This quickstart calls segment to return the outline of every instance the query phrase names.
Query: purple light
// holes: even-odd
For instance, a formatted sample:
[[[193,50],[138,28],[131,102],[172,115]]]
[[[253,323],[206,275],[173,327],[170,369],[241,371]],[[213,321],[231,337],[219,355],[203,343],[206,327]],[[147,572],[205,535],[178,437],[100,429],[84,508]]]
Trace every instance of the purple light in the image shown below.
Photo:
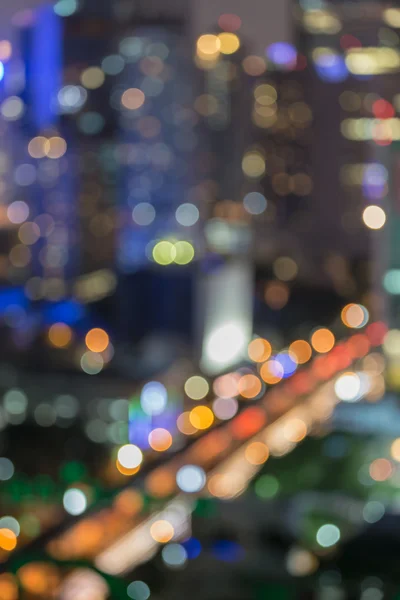
[[[284,42],[279,42],[272,44],[266,49],[266,54],[269,60],[277,65],[282,66],[288,68],[295,67],[297,59],[297,52],[295,48],[291,44]]]

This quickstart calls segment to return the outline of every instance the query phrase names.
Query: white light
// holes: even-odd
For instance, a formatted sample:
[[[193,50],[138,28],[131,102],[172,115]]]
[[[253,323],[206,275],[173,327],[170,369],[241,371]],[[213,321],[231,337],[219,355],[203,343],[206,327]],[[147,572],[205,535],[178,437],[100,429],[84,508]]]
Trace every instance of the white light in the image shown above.
[[[184,547],[181,544],[173,543],[165,546],[162,551],[162,558],[165,564],[172,568],[179,568],[185,565],[187,561],[187,553]]]
[[[234,398],[221,398],[223,397],[214,399],[212,407],[214,413],[217,418],[221,420],[228,420],[232,418],[237,413],[238,409],[238,401]]]
[[[10,479],[11,479],[14,474],[15,469],[13,463],[8,458],[2,457],[0,459],[0,481],[6,481]]]
[[[199,217],[199,211],[197,207],[193,204],[189,203],[184,203],[178,207],[175,214],[177,222],[183,226],[189,227],[194,225],[198,221]]]
[[[245,196],[243,200],[244,207],[247,212],[252,215],[260,215],[266,210],[267,206],[267,201],[265,197],[261,193],[257,192],[251,192]]]
[[[151,224],[154,220],[156,216],[156,212],[152,204],[145,202],[141,202],[135,206],[132,212],[132,218],[135,223],[141,226],[147,226]]]
[[[6,529],[10,530],[17,536],[19,536],[20,532],[20,525],[19,523],[14,517],[10,516],[7,516],[0,518],[0,529]]]
[[[143,459],[143,455],[140,449],[136,446],[132,444],[128,444],[121,447],[118,452],[118,460],[121,466],[127,469],[135,469],[141,464]]]
[[[72,488],[67,490],[64,494],[63,500],[63,504],[66,511],[70,514],[75,516],[82,514],[86,510],[87,506],[87,499],[83,491],[76,488]]]
[[[140,400],[143,411],[150,416],[159,415],[166,409],[168,398],[167,391],[164,385],[158,382],[149,382],[143,387]]]
[[[242,329],[237,324],[227,324],[213,331],[206,342],[206,351],[207,359],[213,362],[220,364],[228,363],[240,358],[240,356],[244,353],[246,345],[246,338]]]
[[[360,397],[361,388],[361,384],[360,377],[356,373],[348,372],[340,376],[335,383],[335,392],[338,398],[343,401],[348,402],[353,402],[357,401]]]
[[[332,524],[325,524],[318,529],[316,537],[317,541],[319,545],[325,548],[330,547],[336,544],[340,539],[340,531],[338,527]]]
[[[197,466],[193,465],[187,465],[180,468],[177,473],[176,480],[178,485],[181,490],[188,493],[192,493],[200,491],[204,486],[206,481],[206,477],[203,469]]]

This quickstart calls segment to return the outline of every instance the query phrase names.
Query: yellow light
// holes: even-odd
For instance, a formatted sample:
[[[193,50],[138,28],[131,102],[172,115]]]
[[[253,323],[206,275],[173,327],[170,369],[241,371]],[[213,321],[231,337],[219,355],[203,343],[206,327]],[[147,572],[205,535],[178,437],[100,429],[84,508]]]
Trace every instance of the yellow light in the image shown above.
[[[261,391],[262,385],[259,379],[256,375],[248,374],[241,377],[238,383],[238,390],[240,394],[243,398],[250,399],[255,398]]]
[[[197,41],[197,53],[200,58],[207,60],[213,60],[218,57],[220,53],[221,45],[221,41],[218,36],[211,34],[206,34],[199,37]]]
[[[151,536],[156,542],[164,544],[169,542],[173,538],[174,534],[174,529],[172,525],[168,521],[164,520],[159,520],[154,522],[151,526],[150,531]]]
[[[220,42],[220,51],[222,54],[229,55],[235,53],[240,47],[240,39],[236,34],[227,32],[222,32],[224,33],[220,33],[218,37]]]
[[[326,353],[330,351],[333,347],[335,343],[335,338],[333,334],[329,329],[321,328],[313,333],[311,339],[311,343],[315,351],[319,353]]]
[[[268,460],[269,456],[269,451],[268,446],[261,442],[253,442],[246,447],[245,453],[245,457],[247,461],[251,464],[256,465],[260,465],[264,463]]]
[[[370,229],[377,230],[381,229],[384,225],[386,221],[386,215],[384,211],[381,207],[375,205],[371,205],[364,209],[362,217],[364,224]]]
[[[195,253],[194,249],[191,243],[184,241],[179,241],[174,245],[175,251],[175,258],[174,260],[176,264],[183,265],[189,264],[193,260]]]
[[[159,242],[154,246],[152,254],[154,260],[157,264],[165,266],[173,263],[176,257],[176,252],[175,245],[168,241],[164,240]]]
[[[267,340],[260,338],[258,338],[251,341],[248,347],[248,354],[250,359],[255,362],[265,362],[271,356],[272,350],[271,344]]]
[[[145,95],[140,89],[136,88],[130,88],[123,93],[121,98],[121,102],[123,106],[129,110],[136,110],[144,104],[145,100]]]
[[[96,89],[102,86],[105,80],[105,75],[101,68],[97,67],[88,67],[81,75],[81,81],[82,85],[88,89]]]
[[[398,462],[400,462],[400,438],[397,438],[392,442],[390,451],[391,453],[392,458]]]
[[[268,84],[261,84],[256,87],[254,91],[254,95],[257,103],[265,106],[270,105],[275,103],[277,99],[277,91],[272,85]]]
[[[400,28],[400,9],[391,7],[392,8],[386,8],[383,12],[383,18],[386,23],[391,26],[395,28]]]
[[[72,330],[67,324],[63,323],[54,323],[49,329],[48,334],[49,342],[55,347],[60,348],[64,348],[68,346],[71,342],[72,338]]]
[[[297,276],[298,272],[298,267],[296,263],[292,258],[283,256],[278,258],[274,261],[273,266],[274,273],[278,279],[286,282],[293,280]]]
[[[161,428],[157,428],[150,432],[148,439],[150,447],[154,450],[158,452],[163,452],[167,450],[171,447],[172,443],[172,438],[171,434],[168,430]]]
[[[86,345],[89,350],[93,352],[100,353],[104,351],[108,347],[109,343],[109,337],[107,333],[102,329],[98,328],[94,328],[89,331],[86,336],[85,341]]]
[[[190,399],[195,400],[200,400],[204,398],[208,394],[209,390],[209,385],[206,379],[200,376],[191,376],[186,382],[184,386],[185,392]]]
[[[243,156],[242,163],[242,169],[245,175],[251,178],[260,178],[265,172],[266,167],[265,164],[265,160],[261,153],[257,151],[249,151]]]
[[[352,48],[348,50],[345,61],[348,69],[352,74],[369,75],[380,74],[394,72],[398,71],[400,67],[400,53],[398,49],[385,47],[365,47],[361,48]]]
[[[211,409],[205,406],[198,406],[191,410],[189,418],[192,425],[196,428],[202,430],[208,429],[213,424],[214,420],[214,415]]]
[[[392,329],[385,336],[383,343],[383,347],[385,354],[392,357],[396,357],[400,356],[400,330]]]
[[[304,364],[309,361],[312,355],[312,350],[310,345],[307,341],[303,340],[295,340],[289,347],[289,354],[294,356],[298,364]]]
[[[311,33],[323,33],[332,35],[337,33],[341,30],[342,26],[340,19],[333,13],[326,10],[311,10],[305,12],[303,18],[303,22],[305,29]]]

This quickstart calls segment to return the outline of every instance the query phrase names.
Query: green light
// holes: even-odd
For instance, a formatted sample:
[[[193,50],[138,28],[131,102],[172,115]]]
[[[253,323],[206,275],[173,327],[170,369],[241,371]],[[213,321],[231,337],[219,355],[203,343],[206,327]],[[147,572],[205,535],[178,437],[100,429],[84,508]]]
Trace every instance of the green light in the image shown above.
[[[263,475],[256,481],[255,486],[255,491],[258,496],[263,499],[269,499],[274,497],[277,493],[279,489],[279,483],[275,476],[269,475]]]

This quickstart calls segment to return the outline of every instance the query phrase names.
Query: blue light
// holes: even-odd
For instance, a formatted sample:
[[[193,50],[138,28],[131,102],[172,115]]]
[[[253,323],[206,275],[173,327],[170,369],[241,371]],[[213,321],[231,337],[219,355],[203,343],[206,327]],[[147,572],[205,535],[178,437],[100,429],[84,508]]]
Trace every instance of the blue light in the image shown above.
[[[194,559],[198,557],[200,555],[202,548],[200,541],[197,539],[192,537],[182,543],[182,544],[186,551],[189,560],[190,559]]]
[[[16,288],[14,289],[8,289],[0,290],[0,314],[4,314],[10,306],[15,306],[26,307],[27,301],[22,288]]]
[[[279,42],[271,44],[268,48],[266,52],[267,56],[271,61],[277,65],[288,67],[292,67],[296,64],[297,56],[297,52],[295,48],[291,44],[284,42]]]
[[[242,559],[244,554],[242,546],[235,542],[227,540],[219,540],[212,545],[212,551],[215,557],[220,560],[226,562],[237,562]]]
[[[0,60],[0,82],[4,77],[4,66],[2,62]]]
[[[75,301],[71,300],[52,304],[46,307],[44,311],[44,320],[46,324],[51,324],[61,322],[72,325],[82,319],[84,315],[84,307]]]
[[[343,57],[335,54],[327,53],[319,56],[315,63],[315,69],[318,76],[321,80],[331,83],[343,82],[348,76],[349,73],[345,61]]]
[[[278,354],[274,359],[282,366],[284,374],[283,375],[284,378],[290,377],[295,372],[297,368],[297,364],[288,353],[282,353]]]

